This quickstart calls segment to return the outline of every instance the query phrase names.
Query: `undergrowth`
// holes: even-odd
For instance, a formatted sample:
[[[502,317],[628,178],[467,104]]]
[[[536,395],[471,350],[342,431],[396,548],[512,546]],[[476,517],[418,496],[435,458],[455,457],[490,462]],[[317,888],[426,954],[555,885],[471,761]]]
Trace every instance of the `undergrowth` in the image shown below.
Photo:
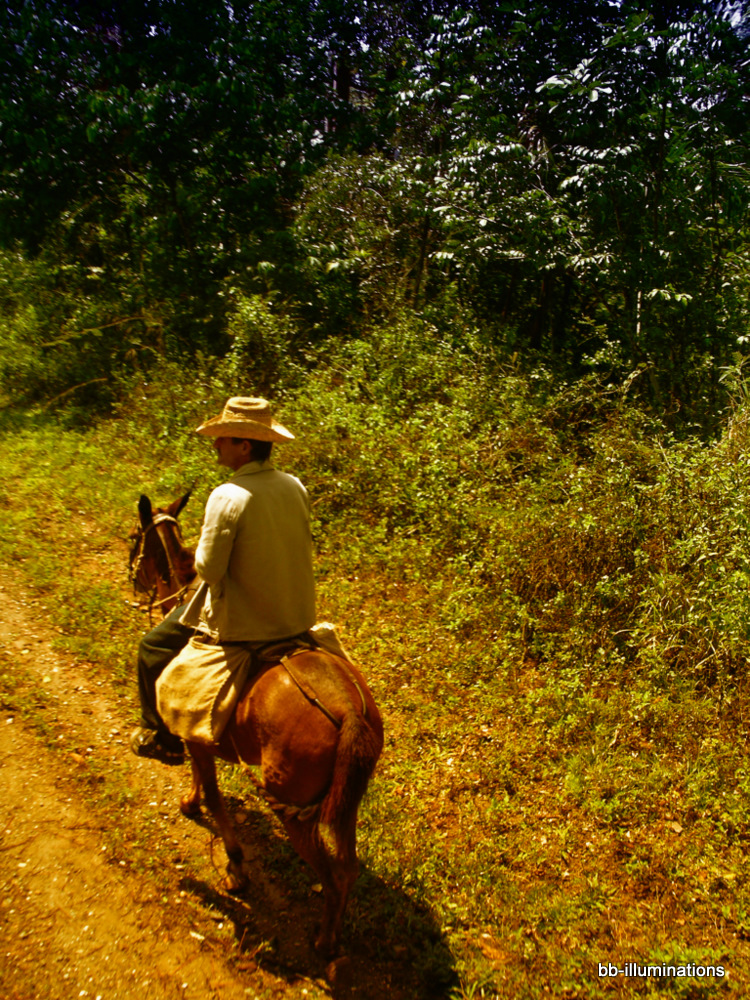
[[[327,345],[326,363],[308,368],[287,364],[270,334],[264,349],[282,419],[298,436],[277,453],[277,465],[300,476],[311,492],[321,619],[333,620],[363,667],[386,720],[386,749],[361,813],[362,875],[347,920],[348,937],[418,967],[424,997],[571,997],[744,995],[750,982],[750,935],[747,678],[750,466],[740,411],[718,440],[675,439],[655,419],[630,403],[626,391],[592,378],[567,384],[543,369],[531,374],[497,360],[474,333],[453,344],[405,322],[351,345]],[[183,514],[186,539],[196,541],[205,497],[221,477],[210,450],[190,430],[234,393],[255,391],[243,378],[247,336],[226,364],[199,365],[191,375],[167,366],[146,385],[131,382],[115,417],[81,434],[40,418],[15,421],[4,440],[0,553],[60,606],[61,643],[106,668],[122,693],[132,681],[135,615],[122,599],[123,576],[98,580],[94,569],[128,535],[140,491],[162,504],[194,484],[194,499]],[[600,978],[598,963],[722,963],[728,976],[721,984]],[[241,794],[230,772],[226,787]]]

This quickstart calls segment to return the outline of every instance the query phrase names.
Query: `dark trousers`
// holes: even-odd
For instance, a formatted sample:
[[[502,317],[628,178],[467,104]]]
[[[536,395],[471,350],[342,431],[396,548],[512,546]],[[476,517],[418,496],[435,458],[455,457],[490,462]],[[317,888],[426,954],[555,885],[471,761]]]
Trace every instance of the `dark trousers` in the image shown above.
[[[185,605],[175,609],[157,626],[143,637],[138,648],[138,682],[141,707],[141,723],[144,728],[158,730],[165,745],[172,743],[182,744],[178,738],[169,733],[156,708],[156,682],[167,665],[186,645],[197,630],[180,624],[179,618],[185,609]]]

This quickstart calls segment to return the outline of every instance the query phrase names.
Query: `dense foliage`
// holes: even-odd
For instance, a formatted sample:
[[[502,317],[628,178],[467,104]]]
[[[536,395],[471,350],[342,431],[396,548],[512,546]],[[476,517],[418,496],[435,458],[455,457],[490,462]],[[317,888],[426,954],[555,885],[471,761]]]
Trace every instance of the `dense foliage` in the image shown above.
[[[3,382],[8,394],[86,404],[116,393],[111,376],[165,357],[224,356],[237,323],[247,325],[246,299],[257,295],[291,327],[298,360],[327,338],[359,339],[407,311],[426,317],[445,338],[468,342],[478,328],[500,357],[547,363],[573,379],[593,373],[624,383],[678,423],[713,424],[720,367],[745,347],[748,311],[748,68],[744,4],[615,3],[587,0],[571,19],[567,5],[550,2],[451,5],[366,3],[362,0],[209,2],[198,11],[168,0],[99,4],[11,0],[0,14],[0,211]]]

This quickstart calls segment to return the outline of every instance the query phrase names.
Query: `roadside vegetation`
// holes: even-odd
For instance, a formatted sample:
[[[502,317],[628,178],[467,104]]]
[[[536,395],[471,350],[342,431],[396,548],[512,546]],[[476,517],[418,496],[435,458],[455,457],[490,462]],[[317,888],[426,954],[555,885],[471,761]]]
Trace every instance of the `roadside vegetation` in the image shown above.
[[[746,527],[750,482],[742,372],[734,371],[734,406],[728,405],[724,432],[709,442],[676,438],[611,386],[559,383],[543,370],[524,376],[480,349],[455,351],[417,322],[355,346],[331,347],[326,366],[306,375],[291,367],[278,387],[283,419],[299,436],[276,459],[307,482],[313,502],[321,617],[334,621],[366,672],[388,724],[386,750],[362,813],[361,848],[364,867],[350,919],[350,934],[363,931],[415,964],[425,997],[603,996],[633,991],[634,982],[599,979],[598,962],[717,964],[728,969],[722,994],[741,996],[748,982],[748,809],[746,661],[750,556]],[[93,663],[135,710],[134,645],[144,618],[126,605],[126,540],[141,490],[162,504],[195,483],[194,497],[183,516],[187,539],[196,540],[205,495],[221,477],[209,447],[190,432],[237,384],[236,357],[189,374],[168,365],[128,388],[117,415],[81,430],[40,415],[5,413],[2,560],[20,565],[30,584],[55,608],[63,647]],[[672,996],[704,996],[706,982],[637,983],[638,992]],[[225,789],[245,795],[242,777],[226,769]],[[381,885],[398,887],[410,906],[396,907]]]

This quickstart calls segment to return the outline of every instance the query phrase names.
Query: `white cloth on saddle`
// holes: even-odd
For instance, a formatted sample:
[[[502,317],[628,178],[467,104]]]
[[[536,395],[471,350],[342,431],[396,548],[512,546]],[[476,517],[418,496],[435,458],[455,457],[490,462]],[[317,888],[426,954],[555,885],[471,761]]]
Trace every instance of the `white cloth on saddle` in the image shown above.
[[[352,662],[348,653],[341,643],[332,624],[327,622],[322,622],[312,627],[309,631],[315,643],[325,650],[350,662]]]
[[[192,638],[180,653],[170,662],[156,682],[157,709],[169,731],[185,740],[213,745],[218,744],[250,674],[253,648],[264,644],[211,644]],[[321,623],[308,630],[314,643],[334,655],[350,660],[331,623]]]
[[[186,646],[170,662],[156,682],[156,695],[157,709],[169,731],[186,740],[214,745],[218,743],[243,689],[250,671],[252,652],[249,644],[225,645],[206,643],[192,637]]]

